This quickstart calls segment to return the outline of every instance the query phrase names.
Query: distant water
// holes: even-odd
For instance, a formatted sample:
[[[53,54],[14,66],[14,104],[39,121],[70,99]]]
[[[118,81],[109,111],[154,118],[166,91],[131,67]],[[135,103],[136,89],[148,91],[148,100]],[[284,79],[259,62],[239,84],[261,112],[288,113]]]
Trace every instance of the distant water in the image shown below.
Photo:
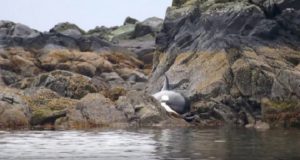
[[[28,160],[48,160],[52,159],[69,160],[110,160],[129,160],[133,159],[148,160],[156,159],[187,160],[191,159],[206,160],[300,160],[300,130],[273,130],[265,132],[259,132],[252,130],[223,128],[221,129],[167,129],[163,130],[153,129],[131,130],[115,130],[93,131],[57,131],[53,132],[49,131],[11,132],[0,132],[0,160],[13,160],[17,159]]]

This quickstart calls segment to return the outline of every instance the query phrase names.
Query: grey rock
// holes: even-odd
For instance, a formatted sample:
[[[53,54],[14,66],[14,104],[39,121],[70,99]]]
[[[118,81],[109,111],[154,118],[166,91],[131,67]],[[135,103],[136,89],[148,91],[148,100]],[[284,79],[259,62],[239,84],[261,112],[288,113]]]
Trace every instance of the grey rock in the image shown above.
[[[138,20],[131,17],[127,17],[124,22],[123,25],[131,24],[135,24],[138,23]]]

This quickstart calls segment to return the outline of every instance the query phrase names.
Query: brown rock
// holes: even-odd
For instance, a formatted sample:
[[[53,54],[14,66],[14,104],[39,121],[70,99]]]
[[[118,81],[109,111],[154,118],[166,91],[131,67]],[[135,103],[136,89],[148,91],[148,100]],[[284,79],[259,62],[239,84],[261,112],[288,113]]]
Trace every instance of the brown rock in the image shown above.
[[[278,100],[272,100],[265,98],[264,98],[261,103],[262,103],[262,110],[263,120],[268,123],[273,127],[283,127],[287,128],[291,127],[295,127],[299,128],[300,126],[300,104],[298,100],[291,100],[287,101],[287,100],[282,101]]]
[[[14,85],[15,87],[25,89],[25,88],[40,87],[44,87],[48,88],[62,96],[67,97],[69,97],[75,99],[79,99],[85,96],[86,94],[91,93],[97,92],[98,90],[96,86],[92,84],[91,79],[91,78],[85,76],[70,72],[66,71],[57,70],[48,73],[40,74],[39,76],[32,78],[27,78]]]
[[[111,101],[100,94],[89,94],[82,99],[81,99],[79,103],[77,104],[76,109],[80,111],[82,115],[87,121],[90,127],[94,128],[95,127],[122,126],[127,125],[127,120],[124,114],[120,111],[116,109],[112,101]]]

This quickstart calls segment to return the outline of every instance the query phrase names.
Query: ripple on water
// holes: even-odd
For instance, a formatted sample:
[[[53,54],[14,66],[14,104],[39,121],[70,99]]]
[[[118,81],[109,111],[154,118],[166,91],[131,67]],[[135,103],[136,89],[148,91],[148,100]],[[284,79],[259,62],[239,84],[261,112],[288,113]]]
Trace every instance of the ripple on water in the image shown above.
[[[77,131],[61,132],[63,131],[53,132],[48,131],[42,132],[0,132],[0,159],[23,159],[27,160],[48,159],[60,159],[64,160],[71,159],[84,159],[88,160],[99,159],[150,159],[208,159],[221,160],[234,159],[253,160],[300,159],[300,154],[298,150],[300,147],[300,133],[297,131],[270,131],[262,133],[250,130],[236,129],[225,129],[208,129],[204,130],[190,129],[173,129],[157,130],[153,129],[128,131],[129,130],[101,131],[93,131],[89,132]]]

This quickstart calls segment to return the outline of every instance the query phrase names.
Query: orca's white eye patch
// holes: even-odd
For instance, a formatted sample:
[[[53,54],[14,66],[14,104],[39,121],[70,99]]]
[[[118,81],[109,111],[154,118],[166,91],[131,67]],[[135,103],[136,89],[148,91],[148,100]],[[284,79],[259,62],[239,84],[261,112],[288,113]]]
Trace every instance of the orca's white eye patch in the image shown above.
[[[162,101],[169,101],[169,96],[167,95],[163,95],[161,98]]]

